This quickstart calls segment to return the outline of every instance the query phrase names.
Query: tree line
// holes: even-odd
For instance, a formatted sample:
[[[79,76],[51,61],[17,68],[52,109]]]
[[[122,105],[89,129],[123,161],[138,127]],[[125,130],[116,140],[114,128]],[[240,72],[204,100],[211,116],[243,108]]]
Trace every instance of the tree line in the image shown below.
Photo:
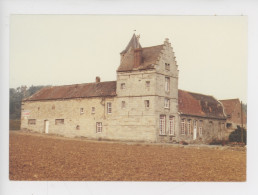
[[[20,119],[21,115],[21,103],[23,99],[28,97],[32,95],[45,86],[33,86],[33,85],[28,88],[26,85],[22,85],[24,86],[17,87],[16,89],[14,88],[10,88],[9,91],[9,119]]]

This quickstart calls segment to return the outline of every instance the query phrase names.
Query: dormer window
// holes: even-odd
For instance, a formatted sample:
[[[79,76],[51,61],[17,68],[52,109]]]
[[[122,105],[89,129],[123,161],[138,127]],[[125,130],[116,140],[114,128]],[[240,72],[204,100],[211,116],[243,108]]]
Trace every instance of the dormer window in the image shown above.
[[[170,64],[169,63],[165,63],[165,68],[166,70],[170,70]]]
[[[124,90],[125,88],[125,83],[121,83],[121,89]]]

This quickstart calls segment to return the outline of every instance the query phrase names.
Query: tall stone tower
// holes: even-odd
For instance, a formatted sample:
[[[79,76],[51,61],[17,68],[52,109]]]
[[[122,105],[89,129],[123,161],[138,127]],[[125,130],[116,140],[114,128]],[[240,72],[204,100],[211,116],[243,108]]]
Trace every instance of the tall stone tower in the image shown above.
[[[139,42],[139,37],[134,34],[127,46],[121,53],[121,59],[119,68],[117,70],[117,90],[116,88],[118,102],[121,102],[121,115],[125,115],[130,122],[136,126],[132,128],[139,128],[138,134],[145,134],[150,141],[161,142],[167,142],[176,140],[179,132],[178,107],[178,67],[175,60],[175,56],[171,45],[167,38],[162,45],[142,48],[141,44]]]

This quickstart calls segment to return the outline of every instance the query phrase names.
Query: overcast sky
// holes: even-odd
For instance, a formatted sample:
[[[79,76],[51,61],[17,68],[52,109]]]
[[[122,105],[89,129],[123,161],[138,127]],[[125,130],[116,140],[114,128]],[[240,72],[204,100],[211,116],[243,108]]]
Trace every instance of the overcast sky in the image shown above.
[[[21,85],[59,85],[94,82],[96,76],[100,76],[102,81],[116,80],[116,71],[120,62],[120,52],[126,47],[136,29],[136,34],[140,34],[140,44],[145,47],[163,44],[165,38],[169,38],[175,53],[179,71],[179,89],[211,95],[218,99],[238,98],[247,103],[247,16],[124,16],[68,15],[12,15],[10,23],[10,87],[15,88]]]

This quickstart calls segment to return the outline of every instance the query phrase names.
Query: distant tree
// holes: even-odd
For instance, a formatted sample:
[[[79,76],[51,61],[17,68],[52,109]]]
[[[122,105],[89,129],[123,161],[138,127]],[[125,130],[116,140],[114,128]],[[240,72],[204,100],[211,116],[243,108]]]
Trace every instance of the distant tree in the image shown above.
[[[242,103],[242,108],[244,113],[245,112],[247,115],[247,104]]]
[[[26,98],[32,95],[45,86],[33,86],[33,85],[29,88],[28,89],[26,85],[18,87],[16,89],[12,88],[9,89],[9,96],[10,94],[9,101],[9,118],[12,119],[20,119],[21,115],[21,103],[22,99]]]

